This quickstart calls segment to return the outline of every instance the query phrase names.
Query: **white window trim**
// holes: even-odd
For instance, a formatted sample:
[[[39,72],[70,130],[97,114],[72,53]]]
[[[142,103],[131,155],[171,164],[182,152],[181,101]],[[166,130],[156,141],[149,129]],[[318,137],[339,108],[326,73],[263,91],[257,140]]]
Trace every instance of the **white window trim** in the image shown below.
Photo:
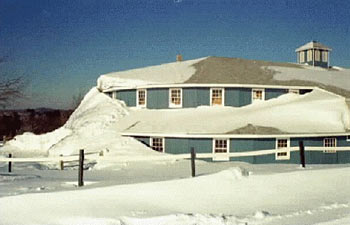
[[[226,105],[224,104],[225,100],[225,89],[223,88],[210,88],[210,106],[222,106]],[[222,104],[220,105],[216,105],[218,104],[213,105],[212,100],[213,89],[214,90],[221,90],[222,92]]]
[[[163,149],[162,153],[166,152],[165,151],[165,138],[163,137],[150,137],[150,146],[152,150],[157,151],[152,148],[153,146],[153,140],[154,138],[161,139],[162,139],[162,145]],[[159,152],[158,150],[157,152]]]
[[[336,153],[337,143],[337,138],[335,137],[332,137],[328,138],[324,138],[323,141],[323,146],[324,148],[323,153]],[[334,144],[335,142],[335,146],[330,147],[326,147],[325,145],[326,139],[333,139],[335,140]]]
[[[182,108],[183,104],[183,92],[182,88],[169,88],[169,108]],[[171,101],[171,91],[173,90],[180,90],[180,95],[181,101],[179,105],[173,104]]]
[[[117,92],[116,91],[112,91],[112,99],[117,99]]]
[[[213,161],[229,161],[230,157],[229,159],[230,147],[230,139],[220,138],[216,138],[212,139],[212,147]],[[215,141],[217,140],[226,140],[227,148],[227,152],[225,153],[216,153],[215,150]]]
[[[290,160],[290,138],[276,138],[275,146],[276,150],[275,156],[275,160]],[[285,148],[278,148],[278,140],[284,140],[286,139],[287,141],[287,147]],[[277,156],[279,155],[277,154],[283,152],[287,152],[287,155],[285,156]]]
[[[261,89],[253,88],[251,92],[251,99],[252,103],[256,101],[265,101],[265,89]],[[262,98],[261,100],[257,99],[254,99],[254,91],[262,91]]]
[[[346,141],[350,142],[350,135],[347,135],[346,137]]]
[[[146,108],[147,104],[147,89],[137,89],[136,94],[136,106],[140,108]],[[140,105],[139,102],[139,91],[145,91],[145,104]]]
[[[290,89],[289,88],[288,93],[299,94],[300,94],[300,90],[298,89]]]

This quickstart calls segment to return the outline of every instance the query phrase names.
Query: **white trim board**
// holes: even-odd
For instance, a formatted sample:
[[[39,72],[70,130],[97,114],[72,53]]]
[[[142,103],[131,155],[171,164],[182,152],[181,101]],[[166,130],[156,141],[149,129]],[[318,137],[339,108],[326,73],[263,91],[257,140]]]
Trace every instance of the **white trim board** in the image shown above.
[[[102,92],[108,92],[118,90],[140,89],[143,89],[148,88],[146,89],[155,88],[177,88],[194,87],[198,87],[217,88],[231,88],[229,87],[235,88],[233,87],[240,88],[257,88],[257,89],[261,88],[282,89],[314,89],[317,87],[315,86],[297,86],[275,85],[270,85],[248,84],[227,84],[201,83],[189,83],[173,84],[169,83],[171,84],[158,84],[142,85],[138,86],[134,85],[125,87],[125,86],[111,88],[102,90]]]
[[[147,136],[158,137],[164,137],[185,138],[216,138],[220,139],[231,138],[288,138],[309,137],[329,137],[346,136],[350,135],[350,132],[328,133],[320,133],[298,134],[269,134],[265,135],[245,134],[192,134],[172,133],[174,134],[168,133],[138,133],[134,132],[130,133],[126,132],[122,132],[121,135],[124,136],[144,136],[149,137]]]

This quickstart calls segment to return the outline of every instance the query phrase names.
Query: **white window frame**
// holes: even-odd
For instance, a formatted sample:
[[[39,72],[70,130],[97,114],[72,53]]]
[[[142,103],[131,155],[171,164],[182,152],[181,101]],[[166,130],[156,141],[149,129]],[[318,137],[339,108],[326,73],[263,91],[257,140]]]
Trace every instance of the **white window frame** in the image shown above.
[[[265,99],[265,89],[258,89],[254,88],[253,90],[252,88],[251,96],[252,94],[251,98],[252,102],[259,101],[264,101]],[[258,99],[254,98],[254,92],[256,92],[257,91],[262,91],[262,99]]]
[[[224,139],[218,138],[214,138],[212,141],[212,147],[213,161],[229,161],[230,145],[230,139],[228,139],[222,138]],[[224,141],[226,141],[226,152],[215,152],[216,146],[215,144],[217,140]]]
[[[288,93],[298,94],[299,96],[300,92],[299,89],[290,89],[289,88]]]
[[[145,108],[147,105],[147,89],[137,89],[136,94],[136,106],[140,108]],[[139,104],[139,93],[140,91],[144,91],[145,93],[145,99],[144,104]]]
[[[114,91],[112,93],[112,99],[117,99],[117,93],[118,92]]]
[[[163,153],[165,152],[165,138],[163,137],[150,137],[150,145],[151,149],[153,149],[155,151]],[[156,139],[162,139],[162,151],[158,151],[154,149],[153,148],[153,140]]]
[[[290,160],[290,138],[276,138],[275,146],[276,150],[275,156],[275,160]],[[278,146],[278,142],[281,140],[287,140],[287,145],[286,147],[280,148]],[[280,153],[287,153],[286,155],[282,156],[278,155]]]
[[[182,108],[183,102],[183,92],[182,88],[169,88],[169,108]],[[173,90],[179,90],[180,92],[180,104],[174,104],[172,101],[172,97],[171,95]]]
[[[329,56],[328,52],[329,51],[322,51],[322,62],[328,62],[328,54]]]
[[[223,88],[211,88],[210,91],[210,106],[224,106],[225,96],[225,89]],[[217,104],[213,105],[213,100],[212,102],[213,98],[213,91],[215,90],[221,90],[222,96],[221,95],[222,100],[221,105]]]
[[[317,62],[321,61],[320,50],[314,50],[315,52],[315,61],[319,61]]]
[[[305,61],[305,53],[306,52],[303,51],[299,52],[299,61],[300,63],[304,63]]]
[[[337,142],[337,138],[335,137],[331,137],[329,138],[324,138],[323,143],[324,150],[323,153],[336,153]],[[334,146],[325,146],[330,144],[328,143],[327,145],[327,141],[328,142],[331,140],[334,144]]]
[[[346,141],[350,142],[350,135],[347,135],[346,137]]]

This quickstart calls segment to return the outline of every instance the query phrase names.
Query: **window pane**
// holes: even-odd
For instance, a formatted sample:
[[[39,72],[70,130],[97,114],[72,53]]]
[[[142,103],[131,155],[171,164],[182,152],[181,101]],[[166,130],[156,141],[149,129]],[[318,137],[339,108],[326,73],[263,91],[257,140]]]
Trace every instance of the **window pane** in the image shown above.
[[[217,153],[227,153],[227,140],[215,140],[215,147],[214,152]]]
[[[151,145],[152,149],[153,149],[160,152],[163,152],[163,138],[152,138],[152,147]]]
[[[146,91],[144,90],[138,90],[138,105],[145,105],[146,103]]]
[[[222,89],[212,89],[212,105],[222,105]]]

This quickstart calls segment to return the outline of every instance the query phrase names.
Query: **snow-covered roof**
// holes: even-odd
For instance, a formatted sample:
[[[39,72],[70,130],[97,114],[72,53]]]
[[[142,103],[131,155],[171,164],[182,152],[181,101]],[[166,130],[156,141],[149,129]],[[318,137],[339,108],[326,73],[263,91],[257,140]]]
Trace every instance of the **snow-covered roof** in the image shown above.
[[[232,107],[222,107],[204,106],[190,109],[152,110],[136,110],[119,122],[119,126],[127,128],[122,133],[127,135],[140,134],[150,135],[155,134],[162,135],[166,134],[171,135],[216,135],[221,134],[237,136],[246,134],[259,135],[303,134],[342,133],[347,132],[350,127],[350,114],[344,98],[320,89],[317,89],[310,93],[303,95],[289,94],[283,95],[276,99],[256,103],[243,107],[236,108]]]
[[[333,50],[327,46],[324,45],[319,42],[314,41],[310,41],[312,42],[309,42],[302,46],[296,49],[295,52],[297,52],[310,49],[317,49],[331,51]]]

